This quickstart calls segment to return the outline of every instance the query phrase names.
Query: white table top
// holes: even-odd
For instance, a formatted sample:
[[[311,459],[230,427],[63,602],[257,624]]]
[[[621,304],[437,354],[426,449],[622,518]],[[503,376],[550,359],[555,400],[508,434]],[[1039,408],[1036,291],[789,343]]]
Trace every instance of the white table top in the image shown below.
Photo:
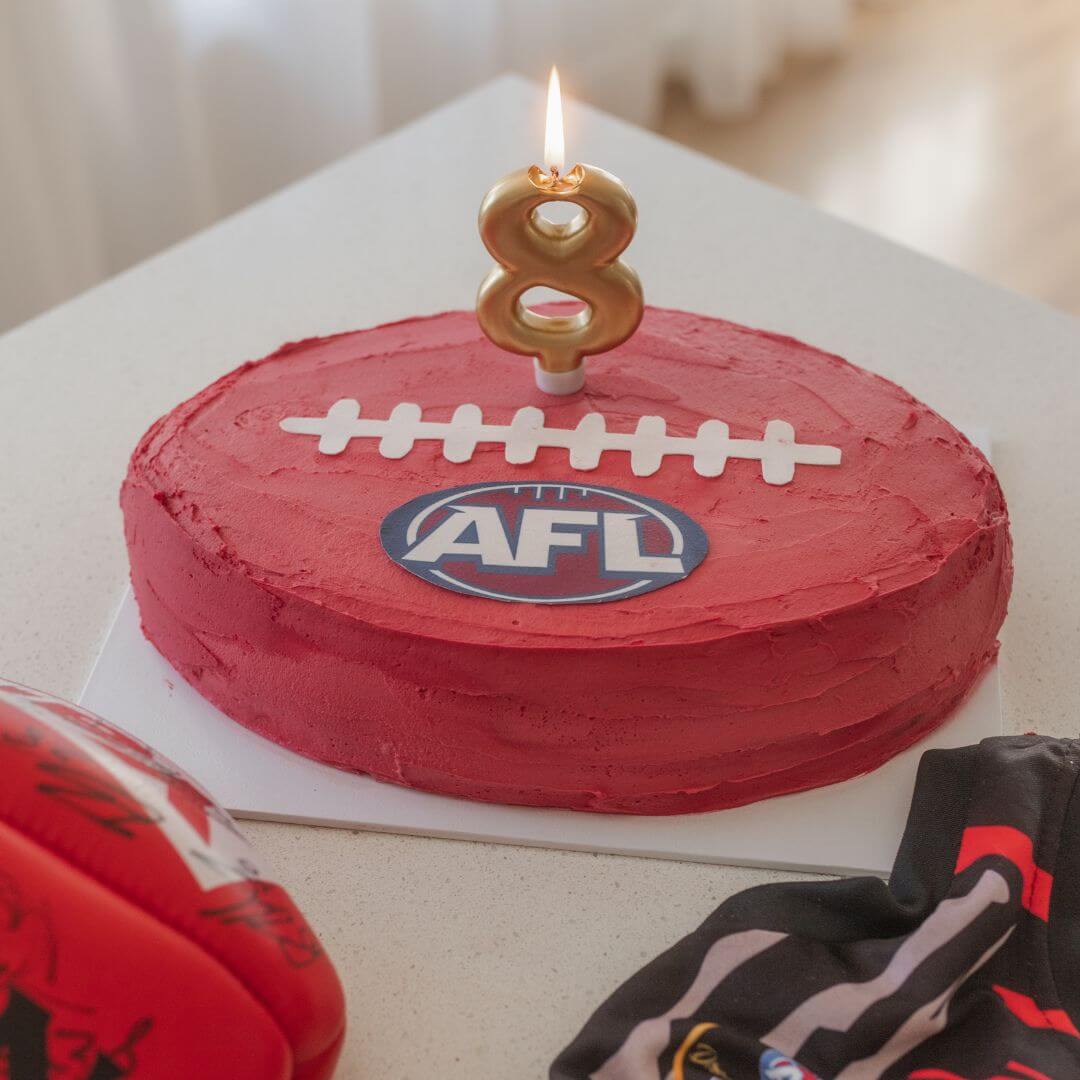
[[[131,449],[151,420],[244,359],[262,356],[282,342],[470,304],[489,261],[474,231],[479,200],[496,177],[537,157],[542,137],[543,95],[529,84],[508,77],[473,93],[0,339],[0,596],[0,674],[67,696],[78,695],[128,573],[116,495]],[[1017,573],[1002,662],[1007,730],[1073,735],[1080,678],[1080,323],[1032,300],[1003,292],[848,226],[730,170],[600,114],[572,107],[567,124],[570,151],[625,178],[639,202],[641,228],[627,256],[641,273],[649,302],[713,314],[795,335],[898,381],[959,425],[987,425],[1013,518]],[[249,834],[321,933],[347,988],[351,1026],[340,1077],[437,1075],[448,1080],[538,1076],[608,991],[735,891],[782,875],[752,870],[245,822]]]

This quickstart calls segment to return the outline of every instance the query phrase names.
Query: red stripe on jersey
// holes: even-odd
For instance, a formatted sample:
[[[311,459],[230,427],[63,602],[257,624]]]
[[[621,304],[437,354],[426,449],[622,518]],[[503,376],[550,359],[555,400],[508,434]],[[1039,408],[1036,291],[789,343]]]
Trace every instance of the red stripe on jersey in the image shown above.
[[[1019,830],[1008,826],[971,826],[964,830],[954,872],[958,874],[982,857],[989,855],[1001,855],[1018,867],[1022,874],[1024,887],[1021,900],[1023,907],[1042,920],[1048,921],[1053,875],[1035,865],[1032,839]]]
[[[1025,904],[1031,912],[1044,921],[1048,921],[1050,905],[1050,899],[1054,876],[1040,868],[1036,867],[1031,885],[1029,902]]]
[[[1052,1080],[1049,1076],[1040,1071],[1015,1061],[1010,1061],[1006,1067],[1010,1072],[1017,1073],[1032,1080]]]
[[[1080,1039],[1080,1033],[1064,1010],[1058,1009],[1042,1010],[1031,997],[995,984],[993,988],[1010,1011],[1029,1027],[1043,1029],[1051,1029]]]
[[[1006,1067],[1009,1071],[1009,1075],[996,1074],[987,1080],[1016,1080],[1020,1077],[1030,1078],[1030,1080],[1052,1080],[1052,1078],[1039,1071],[1011,1060]],[[969,1079],[949,1070],[934,1068],[922,1068],[909,1073],[908,1080],[967,1080]]]

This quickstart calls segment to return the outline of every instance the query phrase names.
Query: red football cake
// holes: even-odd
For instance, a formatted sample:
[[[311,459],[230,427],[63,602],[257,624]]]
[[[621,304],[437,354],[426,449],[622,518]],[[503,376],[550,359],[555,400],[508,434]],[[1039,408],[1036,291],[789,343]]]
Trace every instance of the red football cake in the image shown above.
[[[392,782],[477,799],[608,812],[663,814],[716,809],[837,781],[870,770],[941,724],[993,659],[1011,583],[1010,539],[1003,496],[988,461],[957,430],[898,386],[795,340],[683,312],[648,309],[639,332],[619,349],[589,361],[585,391],[557,398],[535,389],[529,363],[488,343],[470,312],[454,312],[286,346],[264,360],[242,365],[154,424],[133,455],[122,495],[132,576],[146,636],[195,688],[234,720],[300,753]]]

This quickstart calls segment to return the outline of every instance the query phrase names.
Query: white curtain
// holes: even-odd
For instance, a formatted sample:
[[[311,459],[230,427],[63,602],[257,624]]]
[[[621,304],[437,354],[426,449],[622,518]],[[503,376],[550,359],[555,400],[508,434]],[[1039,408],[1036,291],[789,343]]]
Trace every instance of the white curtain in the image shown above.
[[[1,0],[0,25],[0,329],[25,319],[508,68],[542,79],[549,63],[558,61],[574,94],[640,124],[655,121],[663,82],[672,73],[687,79],[702,110],[717,115],[748,111],[789,50],[831,50],[845,42],[852,0],[543,0]]]

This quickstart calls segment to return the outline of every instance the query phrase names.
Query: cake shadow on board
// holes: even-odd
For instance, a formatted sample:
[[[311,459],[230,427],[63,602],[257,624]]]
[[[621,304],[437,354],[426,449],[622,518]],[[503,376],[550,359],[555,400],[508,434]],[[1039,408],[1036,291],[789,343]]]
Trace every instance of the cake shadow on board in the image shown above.
[[[919,762],[926,750],[968,746],[1002,733],[1000,682],[996,665],[987,671],[957,710],[932,733],[869,773],[842,782],[709,813],[652,816],[592,813],[492,803],[429,793],[327,765],[279,746],[228,718],[187,683],[142,635],[136,602],[128,590],[81,697],[82,704],[158,748],[194,776],[237,817],[455,839],[711,863],[760,866],[825,873],[888,873],[906,822]]]

